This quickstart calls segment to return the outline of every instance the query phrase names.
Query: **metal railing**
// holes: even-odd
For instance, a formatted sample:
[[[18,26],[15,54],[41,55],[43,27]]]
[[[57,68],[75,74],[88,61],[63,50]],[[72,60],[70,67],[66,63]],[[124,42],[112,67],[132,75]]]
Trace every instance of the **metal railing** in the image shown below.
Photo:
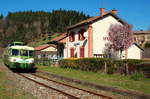
[[[35,64],[37,65],[48,66],[57,65],[58,63],[58,59],[46,59],[42,58],[40,59],[35,59]]]

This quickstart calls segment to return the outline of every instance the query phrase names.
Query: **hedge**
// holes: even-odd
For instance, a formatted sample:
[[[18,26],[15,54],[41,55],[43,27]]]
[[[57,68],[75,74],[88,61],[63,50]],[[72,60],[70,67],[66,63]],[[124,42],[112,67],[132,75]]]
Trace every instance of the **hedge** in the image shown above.
[[[78,59],[71,58],[69,59],[64,59],[59,61],[58,63],[60,67],[66,68],[81,69],[79,70],[91,71],[96,72],[102,69],[105,64],[105,62],[108,62],[106,64],[110,64],[111,62],[110,61],[112,60],[108,59],[96,58],[80,58],[82,59],[78,58]]]
[[[148,43],[145,43],[144,47],[146,48],[150,48],[150,42],[146,42]]]
[[[124,75],[131,74],[137,71],[137,67],[139,63],[140,64],[146,61],[147,60],[130,59],[123,59],[125,60],[120,60],[114,61],[114,63],[117,67],[116,73],[117,72],[119,72],[121,74],[126,74]]]
[[[59,61],[58,63],[60,67],[65,68],[70,68],[77,69],[85,71],[99,72],[97,71],[106,72],[109,74],[116,73],[127,75],[128,74],[132,74],[138,71],[143,73],[149,76],[150,74],[150,62],[146,60],[131,59],[119,60],[114,60],[103,58],[71,58],[67,59],[64,59]]]
[[[138,71],[142,71],[149,79],[150,77],[150,62],[143,62],[141,63],[136,66],[136,67]]]

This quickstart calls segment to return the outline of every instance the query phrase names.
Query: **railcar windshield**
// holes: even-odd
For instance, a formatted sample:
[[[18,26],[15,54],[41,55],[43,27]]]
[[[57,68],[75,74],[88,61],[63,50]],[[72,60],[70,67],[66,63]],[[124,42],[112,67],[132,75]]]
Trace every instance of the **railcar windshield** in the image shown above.
[[[19,55],[19,50],[15,49],[12,49],[12,55],[17,56]]]
[[[33,56],[34,51],[28,50],[20,50],[20,55],[23,56]]]
[[[28,56],[28,50],[20,50],[20,56]]]

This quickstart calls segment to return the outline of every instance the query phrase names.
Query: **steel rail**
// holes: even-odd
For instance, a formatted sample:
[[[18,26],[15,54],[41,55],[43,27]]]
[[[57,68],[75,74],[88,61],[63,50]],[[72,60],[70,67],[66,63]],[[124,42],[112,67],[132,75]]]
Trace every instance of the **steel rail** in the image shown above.
[[[27,79],[36,83],[49,89],[51,89],[61,93],[71,99],[80,99],[80,98],[67,93],[62,91],[49,86],[40,82],[34,80],[23,75],[19,73],[15,73]]]
[[[73,86],[71,86],[71,85],[60,82],[46,78],[42,76],[35,74],[31,73],[31,75],[44,79],[48,81],[49,81],[59,84],[72,88],[76,89],[89,93],[103,98],[112,99],[117,99],[115,98],[109,97],[98,93],[87,90],[83,89]]]

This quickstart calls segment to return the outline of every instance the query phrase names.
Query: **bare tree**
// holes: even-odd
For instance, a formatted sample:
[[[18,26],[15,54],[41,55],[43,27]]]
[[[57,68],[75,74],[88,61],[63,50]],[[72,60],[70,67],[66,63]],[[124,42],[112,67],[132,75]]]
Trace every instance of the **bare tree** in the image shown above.
[[[109,31],[109,35],[110,41],[114,50],[116,51],[120,51],[120,60],[122,56],[122,51],[130,47],[133,43],[133,35],[131,31],[131,27],[132,29],[131,25],[127,24],[122,25],[116,24],[115,25],[111,25]]]

